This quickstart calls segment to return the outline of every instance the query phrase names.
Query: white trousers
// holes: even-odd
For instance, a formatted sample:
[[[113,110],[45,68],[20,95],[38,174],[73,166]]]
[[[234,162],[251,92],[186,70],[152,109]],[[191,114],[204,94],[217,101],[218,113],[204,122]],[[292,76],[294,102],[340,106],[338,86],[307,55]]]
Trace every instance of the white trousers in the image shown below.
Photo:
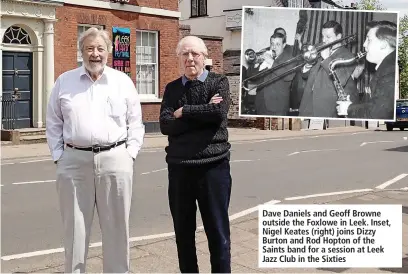
[[[86,269],[86,260],[89,246],[91,226],[93,221],[95,204],[98,214],[102,235],[103,273],[129,273],[129,218],[132,194],[133,164],[133,159],[127,151],[124,144],[107,151],[96,153],[78,150],[67,147],[57,164],[57,190],[60,202],[60,208],[64,230],[65,268],[65,273],[84,273]]]

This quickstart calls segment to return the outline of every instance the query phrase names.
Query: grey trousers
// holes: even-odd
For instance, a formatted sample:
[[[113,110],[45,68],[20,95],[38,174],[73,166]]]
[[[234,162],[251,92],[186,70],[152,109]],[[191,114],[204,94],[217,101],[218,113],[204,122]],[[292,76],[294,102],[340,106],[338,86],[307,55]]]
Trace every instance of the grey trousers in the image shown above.
[[[102,236],[103,266],[103,273],[129,273],[129,220],[132,192],[133,166],[134,160],[127,151],[125,144],[107,151],[96,153],[78,150],[67,147],[57,164],[57,191],[59,196],[61,216],[62,216],[65,254],[65,273],[84,273],[86,269],[86,260],[89,246],[91,226],[93,221],[95,204],[98,214]]]

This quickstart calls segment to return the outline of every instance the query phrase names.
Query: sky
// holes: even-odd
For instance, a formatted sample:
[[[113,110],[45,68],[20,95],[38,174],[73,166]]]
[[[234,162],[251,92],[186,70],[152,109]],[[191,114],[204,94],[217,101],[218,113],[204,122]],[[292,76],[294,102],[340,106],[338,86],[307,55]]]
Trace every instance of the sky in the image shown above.
[[[388,11],[400,11],[400,18],[404,16],[404,15],[408,15],[408,0],[379,0],[380,4]],[[355,3],[360,1],[354,0],[341,0],[341,2],[345,5],[351,6],[350,5],[350,3]]]

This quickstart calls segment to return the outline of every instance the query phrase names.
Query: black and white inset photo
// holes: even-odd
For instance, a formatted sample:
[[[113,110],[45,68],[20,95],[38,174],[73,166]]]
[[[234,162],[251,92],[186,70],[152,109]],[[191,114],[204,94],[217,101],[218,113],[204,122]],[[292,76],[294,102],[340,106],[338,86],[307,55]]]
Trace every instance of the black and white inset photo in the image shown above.
[[[398,72],[397,68],[398,54],[398,30],[399,12],[326,9],[311,9],[243,6],[242,36],[241,47],[240,116],[251,117],[268,117],[345,120],[374,120],[391,121],[395,120],[396,101],[398,94]]]

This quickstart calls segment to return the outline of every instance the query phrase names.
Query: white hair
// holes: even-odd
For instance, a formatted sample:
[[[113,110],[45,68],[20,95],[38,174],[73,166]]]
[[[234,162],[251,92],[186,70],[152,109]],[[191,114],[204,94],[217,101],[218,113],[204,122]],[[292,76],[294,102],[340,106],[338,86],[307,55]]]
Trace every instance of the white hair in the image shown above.
[[[197,46],[197,47],[204,56],[205,57],[209,56],[208,55],[208,51],[206,46],[203,40],[200,38],[196,36],[193,36],[189,35],[191,36],[186,36],[182,38],[179,42],[177,46],[176,51],[177,56],[179,56],[183,47],[186,42],[190,42]]]
[[[98,29],[99,28],[92,27],[91,28],[87,30],[80,36],[79,41],[79,47],[82,53],[84,49],[84,43],[87,38],[92,37],[101,37],[104,41],[106,44],[108,52],[111,53],[112,51],[112,42],[107,31]]]

